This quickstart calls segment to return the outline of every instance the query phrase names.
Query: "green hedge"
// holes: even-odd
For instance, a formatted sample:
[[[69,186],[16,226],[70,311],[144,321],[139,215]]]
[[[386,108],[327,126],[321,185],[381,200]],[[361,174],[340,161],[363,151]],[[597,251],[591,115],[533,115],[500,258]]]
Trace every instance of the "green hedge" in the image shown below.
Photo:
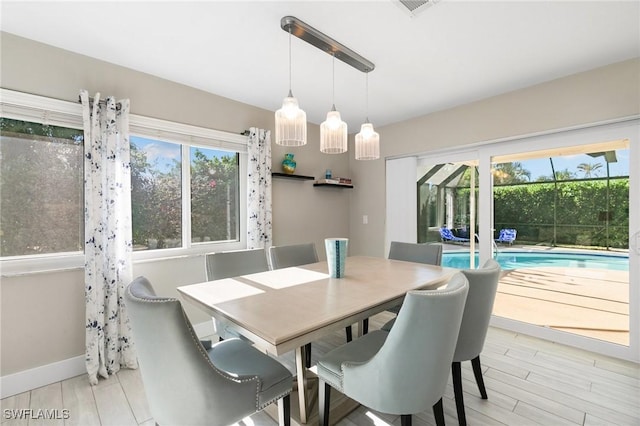
[[[629,185],[628,178],[616,178],[609,181],[609,205],[607,209],[607,183],[605,179],[557,182],[557,203],[555,182],[547,182],[500,186],[494,186],[494,221],[496,229],[507,228],[518,229],[518,242],[562,244],[601,247],[628,248],[629,198]],[[462,188],[457,191],[459,201],[468,200],[469,188]],[[608,227],[606,220],[609,215]]]

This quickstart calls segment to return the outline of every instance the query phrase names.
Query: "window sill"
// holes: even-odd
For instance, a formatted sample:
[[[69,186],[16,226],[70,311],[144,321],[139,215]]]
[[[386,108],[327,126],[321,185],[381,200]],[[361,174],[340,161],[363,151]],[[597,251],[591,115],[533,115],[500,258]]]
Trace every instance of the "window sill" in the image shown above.
[[[71,271],[83,270],[85,261],[83,253],[67,253],[61,254],[35,256],[11,259],[4,259],[0,261],[0,277],[4,278]],[[201,256],[207,253],[241,249],[245,248],[240,241],[226,241],[214,243],[200,243],[188,248],[163,249],[150,251],[140,251],[132,253],[132,265],[173,259]]]

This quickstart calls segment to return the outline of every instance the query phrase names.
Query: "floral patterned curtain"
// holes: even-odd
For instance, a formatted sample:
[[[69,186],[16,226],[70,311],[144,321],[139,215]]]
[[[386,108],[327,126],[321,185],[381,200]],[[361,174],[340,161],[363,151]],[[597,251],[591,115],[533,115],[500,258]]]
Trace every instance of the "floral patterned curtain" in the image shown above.
[[[248,222],[247,227],[247,248],[267,248],[272,245],[271,173],[271,150],[270,131],[251,127],[249,132],[248,145],[248,168],[247,191],[248,196],[247,209]]]
[[[131,259],[132,248],[130,154],[129,139],[129,100],[117,102],[112,96],[101,102],[98,92],[91,103],[87,91],[82,90],[80,95],[83,108],[84,142],[85,233],[85,288],[86,310],[86,366],[91,384],[98,384],[98,375],[107,378],[118,371],[120,367],[137,368],[137,360],[131,336],[131,329],[123,300],[125,287],[132,280]]]

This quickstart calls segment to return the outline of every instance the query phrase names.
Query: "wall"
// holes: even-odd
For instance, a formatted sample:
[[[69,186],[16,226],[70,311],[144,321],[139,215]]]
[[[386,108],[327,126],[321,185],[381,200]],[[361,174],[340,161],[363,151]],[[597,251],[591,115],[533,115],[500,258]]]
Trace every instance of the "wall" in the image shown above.
[[[640,58],[614,64],[446,110],[377,129],[381,140],[381,158],[423,153],[430,151],[449,149],[475,143],[575,126],[640,114]],[[385,190],[393,190],[385,187],[385,161],[362,162],[350,160],[351,175],[358,185],[351,198],[351,219],[350,232],[352,244],[352,254],[379,256],[384,256],[385,214]],[[368,215],[368,225],[362,224],[362,215]]]
[[[239,133],[253,126],[273,130],[274,122],[273,112],[254,107],[162,79],[5,33],[1,33],[1,84],[3,88],[75,102],[81,89],[131,100],[131,113],[235,133]],[[81,270],[1,278],[0,377],[75,357],[84,355],[84,278]],[[349,193],[345,190],[324,190],[313,188],[312,182],[278,181],[273,182],[273,213],[274,243],[279,244],[315,241],[319,255],[324,256],[322,246],[324,237],[349,236]],[[204,259],[200,256],[134,264],[134,275],[147,275],[163,295],[176,295],[175,286],[204,281]],[[336,175],[347,174],[349,165],[346,156],[326,156],[319,152],[319,126],[310,125],[308,146],[292,149],[298,161],[300,173],[319,177],[330,167]],[[286,151],[283,147],[273,146],[273,171],[280,171],[280,163]],[[187,310],[194,324],[209,320],[207,316],[188,306]],[[332,222],[324,219],[332,214],[339,219]]]

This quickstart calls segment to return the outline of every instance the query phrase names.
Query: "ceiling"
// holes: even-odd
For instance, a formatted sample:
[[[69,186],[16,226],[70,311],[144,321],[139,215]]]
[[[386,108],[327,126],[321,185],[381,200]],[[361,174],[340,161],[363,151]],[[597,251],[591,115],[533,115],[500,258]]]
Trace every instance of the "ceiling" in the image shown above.
[[[441,0],[413,16],[394,0],[360,1],[237,1],[87,2],[33,1],[19,2],[3,0],[1,4],[1,29],[7,32],[144,72],[272,111],[279,108],[288,91],[288,33],[279,28],[282,16],[292,15],[321,31],[373,62],[377,68],[369,74],[369,119],[378,127],[605,65],[640,56],[640,1],[477,1]],[[321,124],[332,104],[332,57],[303,41],[292,37],[292,90],[311,123]],[[357,132],[366,115],[365,74],[339,61],[335,61],[335,104],[352,133]]]

